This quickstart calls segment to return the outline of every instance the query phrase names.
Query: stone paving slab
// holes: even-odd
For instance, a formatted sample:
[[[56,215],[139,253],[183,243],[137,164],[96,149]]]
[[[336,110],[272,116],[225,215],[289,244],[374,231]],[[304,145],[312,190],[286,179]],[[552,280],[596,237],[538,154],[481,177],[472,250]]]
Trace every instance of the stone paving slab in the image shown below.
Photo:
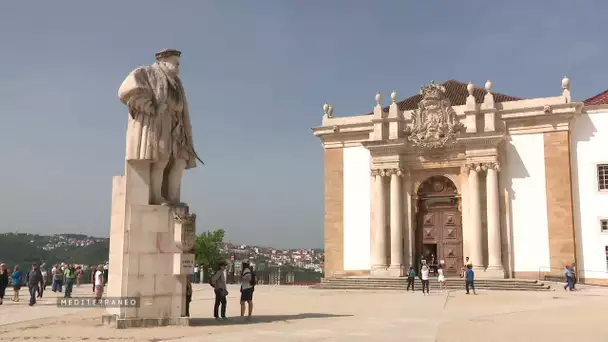
[[[608,341],[608,326],[605,322],[605,309],[608,304],[608,289],[596,288],[584,288],[577,292],[488,292],[480,291],[478,295],[466,295],[463,291],[435,292],[423,297],[420,292],[315,290],[302,287],[257,286],[254,297],[254,318],[249,322],[234,318],[227,322],[217,322],[211,318],[213,301],[212,289],[207,285],[196,285],[192,307],[194,327],[171,327],[123,330],[117,330],[101,325],[101,309],[73,312],[80,309],[53,308],[56,316],[0,326],[0,341],[42,340],[53,341],[176,341],[183,342],[206,341],[230,342],[239,341],[334,341],[365,342],[398,341],[482,341],[486,342],[497,341]],[[238,288],[230,287],[228,315],[232,317],[239,315]],[[6,307],[0,307],[2,313],[9,307],[15,309],[17,316],[26,316],[39,309],[13,303]]]

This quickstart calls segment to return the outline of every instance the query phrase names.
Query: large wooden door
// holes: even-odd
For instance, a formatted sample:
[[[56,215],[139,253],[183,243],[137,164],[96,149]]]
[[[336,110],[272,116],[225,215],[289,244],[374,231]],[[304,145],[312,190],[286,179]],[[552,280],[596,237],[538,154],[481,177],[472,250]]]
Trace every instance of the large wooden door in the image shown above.
[[[430,208],[420,213],[419,228],[420,233],[418,247],[419,252],[423,245],[437,245],[437,261],[444,260],[444,273],[448,276],[454,276],[459,274],[461,265],[463,264],[462,255],[462,236],[461,217],[460,213],[456,208],[444,207],[445,208],[438,207],[434,208]]]

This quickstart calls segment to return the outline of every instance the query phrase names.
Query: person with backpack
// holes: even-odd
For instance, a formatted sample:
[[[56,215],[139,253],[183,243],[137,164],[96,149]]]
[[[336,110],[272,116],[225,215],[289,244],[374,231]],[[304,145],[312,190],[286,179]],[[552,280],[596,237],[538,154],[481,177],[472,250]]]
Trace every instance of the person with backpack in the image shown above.
[[[226,272],[225,272],[227,264],[225,261],[221,261],[218,269],[211,279],[210,284],[214,289],[215,295],[215,299],[213,313],[216,320],[220,320],[219,309],[221,305],[221,319],[225,320],[227,319],[226,314],[227,299],[226,298],[228,294],[226,282]]]
[[[253,297],[254,287],[256,283],[255,273],[252,270],[250,263],[246,261],[242,263],[241,284],[241,297],[240,301],[241,307],[241,317],[244,317],[245,311],[245,303],[247,303],[248,309],[248,314],[247,319],[251,319],[253,308]]]
[[[405,291],[409,291],[411,286],[413,292],[415,292],[414,284],[415,282],[416,272],[413,267],[410,267],[407,273],[407,290]]]

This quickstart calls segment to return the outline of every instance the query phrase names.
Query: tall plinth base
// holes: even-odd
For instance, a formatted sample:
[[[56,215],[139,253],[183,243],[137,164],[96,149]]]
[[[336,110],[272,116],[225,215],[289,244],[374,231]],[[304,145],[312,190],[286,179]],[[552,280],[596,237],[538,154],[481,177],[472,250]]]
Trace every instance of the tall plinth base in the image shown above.
[[[402,265],[391,265],[388,269],[388,273],[389,277],[401,277],[405,276],[405,267]]]
[[[194,215],[189,215],[187,206],[174,206],[148,205],[149,197],[148,181],[145,177],[147,164],[132,164],[128,162],[126,175],[114,177],[113,190],[107,298],[139,298],[139,307],[108,307],[102,320],[120,328],[166,325],[170,324],[185,325],[187,276],[194,270],[194,255],[190,253],[193,247],[195,238]]]
[[[488,267],[484,270],[480,268],[480,269],[475,270],[475,268],[474,267],[475,274],[475,278],[478,279],[505,279],[505,272],[503,267],[502,266],[498,266],[496,267]]]

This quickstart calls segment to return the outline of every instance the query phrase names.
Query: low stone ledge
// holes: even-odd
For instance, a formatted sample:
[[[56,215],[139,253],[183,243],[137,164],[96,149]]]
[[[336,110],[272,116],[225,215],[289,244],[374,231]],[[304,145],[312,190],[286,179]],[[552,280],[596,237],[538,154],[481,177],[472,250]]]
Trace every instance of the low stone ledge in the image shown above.
[[[102,316],[102,324],[109,325],[117,329],[140,328],[171,326],[190,326],[190,317],[180,317],[158,318],[120,318],[116,315],[111,314],[107,314]]]

